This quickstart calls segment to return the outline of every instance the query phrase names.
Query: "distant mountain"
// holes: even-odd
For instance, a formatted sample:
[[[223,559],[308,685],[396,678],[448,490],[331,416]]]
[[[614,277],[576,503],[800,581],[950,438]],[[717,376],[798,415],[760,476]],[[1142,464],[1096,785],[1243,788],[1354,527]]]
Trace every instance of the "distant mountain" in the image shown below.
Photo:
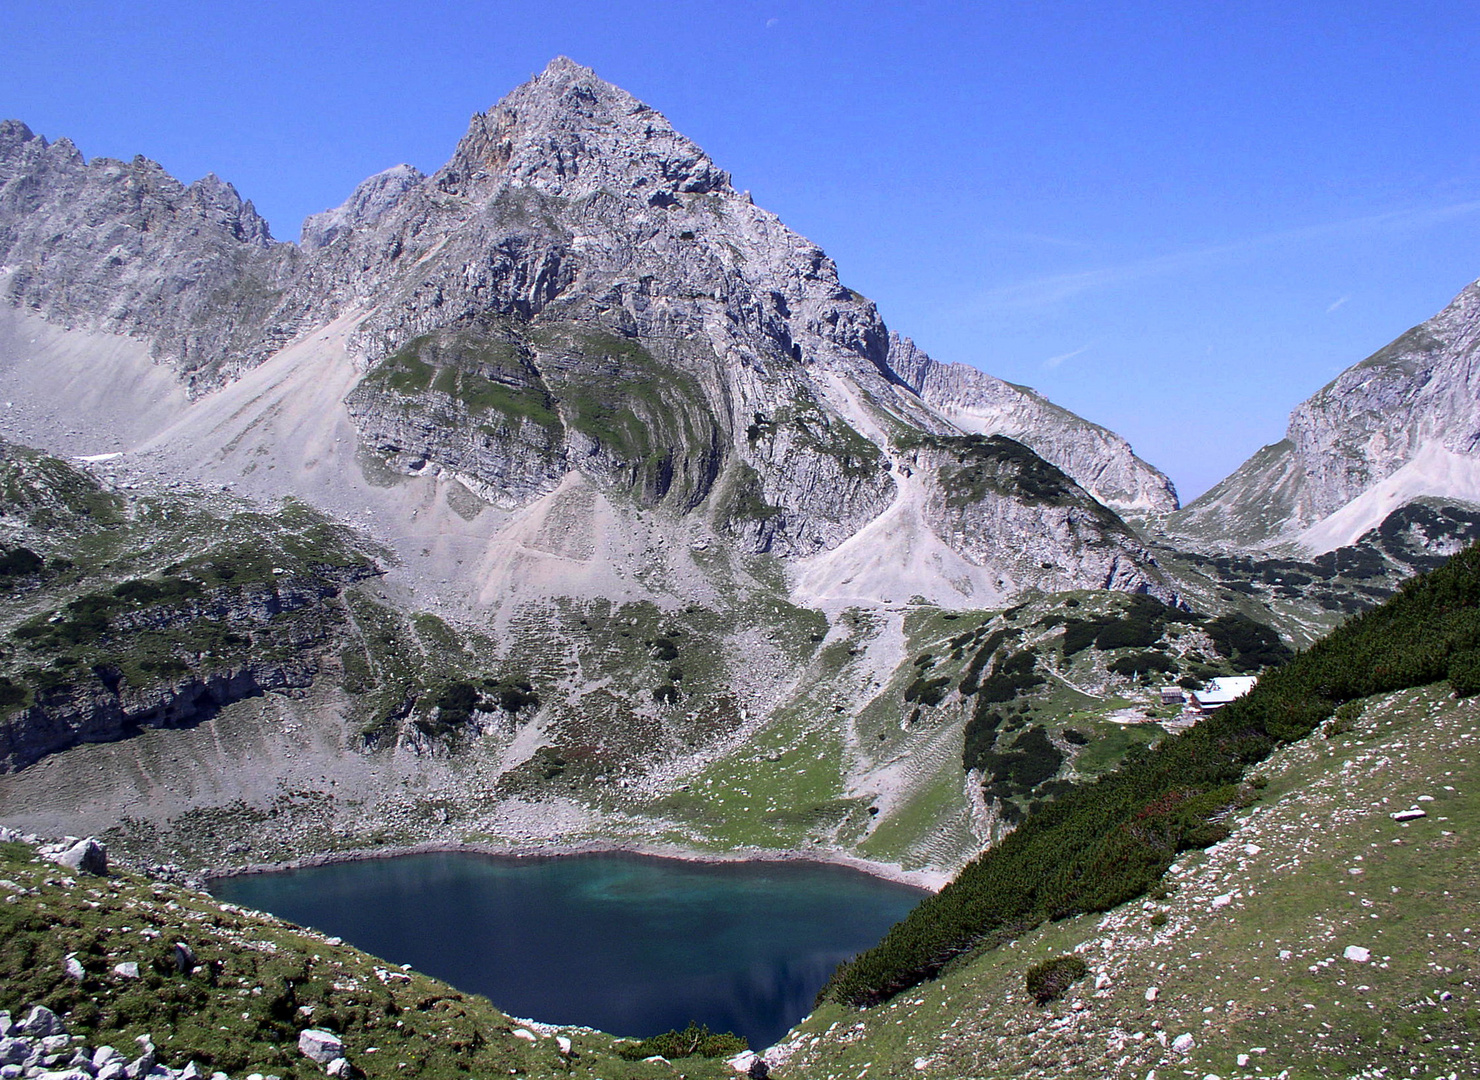
[[[208,865],[467,836],[505,845],[598,843],[843,852],[931,874],[962,863],[1065,780],[1083,738],[1101,769],[1161,731],[1150,723],[1133,738],[1102,714],[1153,682],[1256,668],[1284,648],[1264,620],[1304,568],[1178,562],[1125,523],[1175,510],[1173,486],[1115,434],[967,365],[937,363],[889,327],[820,250],[734,188],[728,174],[649,106],[562,57],[472,122],[447,164],[429,175],[401,165],[365,180],[343,204],[305,220],[298,244],[275,241],[251,204],[214,176],[185,186],[148,161],[91,160],[12,121],[0,127],[0,464],[33,491],[86,489],[110,507],[105,525],[0,514],[0,557],[15,568],[0,610],[0,813],[56,833],[97,831],[152,859]],[[1281,628],[1307,636],[1355,601],[1343,564],[1320,576],[1324,607]],[[1058,713],[1083,715],[1067,736]]]
[[[1466,287],[1444,310],[1338,376],[1292,412],[1285,440],[1260,450],[1231,475],[1166,522],[1170,534],[1207,546],[1224,544],[1253,549],[1285,546],[1317,555],[1354,542],[1403,506],[1423,497],[1473,504],[1480,498],[1480,282]]]
[[[196,397],[219,391],[297,338],[339,320],[349,361],[364,374],[346,400],[358,438],[402,474],[444,474],[501,508],[528,507],[574,476],[637,504],[703,512],[744,548],[797,558],[836,551],[871,522],[886,520],[892,543],[912,545],[868,584],[845,552],[838,572],[875,593],[900,590],[979,603],[1030,587],[1102,586],[1165,591],[1149,552],[1102,507],[1167,511],[1176,505],[1171,485],[1114,434],[964,365],[939,365],[888,331],[871,303],[842,285],[828,257],[733,188],[728,175],[649,107],[563,57],[473,122],[450,162],[429,178],[403,165],[366,180],[343,205],[305,221],[301,246],[273,242],[252,206],[214,176],[184,187],[151,162],[86,161],[66,139],[50,144],[14,121],[0,130],[0,291],[58,325],[134,335],[178,371]],[[1016,452],[985,458],[966,435],[1004,436],[1030,448],[1023,467],[1063,474],[1023,503]],[[956,565],[944,587],[921,545]],[[872,542],[868,562],[890,555]]]

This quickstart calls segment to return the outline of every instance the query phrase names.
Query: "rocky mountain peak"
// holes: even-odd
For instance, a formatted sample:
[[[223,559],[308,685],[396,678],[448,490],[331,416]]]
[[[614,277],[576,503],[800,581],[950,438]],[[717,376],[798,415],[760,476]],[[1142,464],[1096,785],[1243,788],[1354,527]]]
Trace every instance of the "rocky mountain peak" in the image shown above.
[[[599,191],[650,196],[729,190],[730,178],[696,145],[675,131],[665,117],[627,92],[599,78],[594,71],[562,56],[553,59],[544,71],[509,94],[488,112],[475,115],[452,160],[434,178],[439,189],[453,195],[500,183],[529,186],[557,196],[578,197]]]
[[[19,120],[0,120],[0,160],[7,159],[12,156],[23,146],[37,138],[28,126]]]
[[[396,205],[407,191],[425,179],[424,174],[411,165],[402,163],[363,180],[341,206],[306,217],[301,230],[301,245],[310,250],[326,246],[337,237],[354,228],[374,224]]]
[[[212,173],[190,184],[185,190],[185,198],[203,218],[219,229],[244,243],[264,246],[272,242],[268,222],[258,214],[250,200],[243,200],[233,185]]]

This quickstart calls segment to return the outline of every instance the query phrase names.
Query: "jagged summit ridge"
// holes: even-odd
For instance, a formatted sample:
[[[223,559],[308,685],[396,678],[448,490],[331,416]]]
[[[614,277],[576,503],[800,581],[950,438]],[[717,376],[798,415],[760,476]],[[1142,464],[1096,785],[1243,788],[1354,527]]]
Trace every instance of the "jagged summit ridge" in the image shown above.
[[[307,217],[301,228],[299,245],[308,250],[326,247],[338,236],[354,228],[372,225],[393,208],[407,191],[424,180],[424,175],[413,166],[403,163],[373,175],[360,183],[346,201],[339,206]]]
[[[1096,502],[1139,509],[1175,504],[1169,483],[1114,437],[1025,391],[961,367],[943,368],[890,332],[872,301],[847,288],[824,251],[732,187],[728,175],[654,109],[564,57],[473,120],[448,163],[428,177],[402,165],[365,180],[342,205],[306,220],[300,245],[272,243],[233,214],[229,187],[201,181],[196,227],[221,276],[207,292],[151,231],[131,257],[140,288],[122,299],[109,293],[108,250],[87,231],[61,241],[72,274],[54,280],[57,252],[37,233],[0,251],[29,286],[28,306],[75,324],[145,337],[208,395],[273,355],[336,321],[361,380],[342,400],[361,444],[399,473],[448,477],[505,511],[534,506],[577,477],[601,491],[704,518],[747,549],[801,560],[837,550],[887,513],[888,567],[863,550],[847,556],[858,597],[893,595],[914,574],[930,579],[921,594],[981,603],[1029,587],[1165,588],[1150,553]],[[127,226],[128,208],[108,202],[107,173],[73,151],[74,202],[99,204],[93,219]],[[123,307],[158,311],[154,323],[115,327],[107,314]],[[97,282],[97,295],[78,301],[74,282]],[[1019,448],[968,439],[1007,434]],[[1048,474],[1033,462],[1038,454],[1068,476]],[[17,191],[47,178],[28,169]],[[188,310],[169,307],[179,294],[194,298]]]
[[[509,94],[486,113],[477,114],[449,163],[433,177],[437,188],[453,194],[473,185],[503,182],[530,186],[560,197],[574,198],[604,190],[614,193],[638,191],[693,194],[729,190],[730,178],[703,150],[676,131],[661,113],[596,75],[594,71],[560,55],[545,70]]]

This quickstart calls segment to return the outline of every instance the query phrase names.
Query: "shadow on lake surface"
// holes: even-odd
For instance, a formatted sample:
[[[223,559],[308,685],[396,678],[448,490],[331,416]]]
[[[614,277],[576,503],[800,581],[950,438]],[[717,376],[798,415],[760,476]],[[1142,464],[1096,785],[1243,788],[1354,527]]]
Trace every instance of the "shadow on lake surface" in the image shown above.
[[[549,1023],[595,1027],[618,1035],[647,1036],[695,1021],[746,1036],[755,1050],[771,1045],[811,1009],[814,997],[837,964],[875,943],[927,893],[844,867],[802,862],[694,862],[621,854],[516,858],[441,851],[215,880],[210,889],[216,897],[316,928],[397,964],[403,963],[488,999],[508,1013]]]

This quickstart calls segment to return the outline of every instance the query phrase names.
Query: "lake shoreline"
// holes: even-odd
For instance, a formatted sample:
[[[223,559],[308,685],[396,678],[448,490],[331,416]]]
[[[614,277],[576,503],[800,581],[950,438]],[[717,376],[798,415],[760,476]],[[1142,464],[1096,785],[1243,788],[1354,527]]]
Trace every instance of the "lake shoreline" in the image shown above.
[[[448,840],[319,853],[283,861],[232,867],[206,868],[199,875],[207,890],[212,881],[249,875],[264,874],[349,862],[389,859],[416,854],[455,852],[510,858],[548,858],[596,855],[631,855],[693,863],[806,863],[846,867],[880,879],[937,894],[951,878],[940,871],[909,871],[895,864],[874,862],[835,851],[816,852],[779,849],[742,848],[732,852],[708,852],[667,844],[597,840],[568,843],[546,843],[511,845],[477,841]]]

